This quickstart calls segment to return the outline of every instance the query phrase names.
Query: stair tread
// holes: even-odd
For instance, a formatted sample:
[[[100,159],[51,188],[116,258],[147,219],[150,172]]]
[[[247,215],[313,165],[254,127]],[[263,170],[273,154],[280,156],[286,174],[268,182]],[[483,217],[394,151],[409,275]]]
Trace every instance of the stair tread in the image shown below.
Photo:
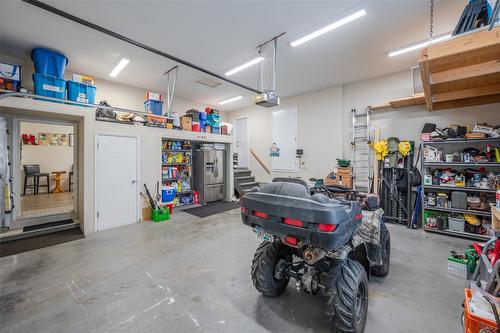
[[[240,176],[238,177],[234,177],[234,180],[240,180],[252,178],[256,178],[253,176]]]
[[[246,182],[244,183],[239,183],[238,186],[244,186],[257,185],[260,183],[256,182]]]

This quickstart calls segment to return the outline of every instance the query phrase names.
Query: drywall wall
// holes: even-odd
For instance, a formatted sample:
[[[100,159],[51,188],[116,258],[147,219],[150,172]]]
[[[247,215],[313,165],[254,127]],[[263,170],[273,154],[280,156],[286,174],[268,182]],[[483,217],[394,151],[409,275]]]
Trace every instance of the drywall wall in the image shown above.
[[[67,146],[30,145],[22,145],[20,169],[21,175],[21,180],[24,181],[24,172],[22,166],[26,164],[40,164],[40,172],[49,173],[56,171],[67,171],[62,176],[62,187],[66,192],[69,188],[69,173],[72,169],[74,158],[74,152],[73,147],[69,146],[69,141]],[[21,122],[20,127],[21,134],[32,134],[38,139],[39,133],[48,133],[67,134],[65,135],[73,134],[73,126],[58,125],[45,123]],[[40,182],[45,184],[45,179]],[[19,185],[23,186],[22,181]]]
[[[96,95],[96,104],[103,100],[108,102],[112,106],[140,111],[144,111],[144,103],[147,90],[121,84],[111,81],[95,78],[97,90]],[[0,61],[13,64],[18,64],[22,66],[22,86],[32,92],[34,91],[32,75],[34,71],[34,67],[32,62],[6,56],[0,54]],[[185,114],[185,111],[192,109],[203,109],[205,105],[178,97],[174,98],[173,110],[181,115]],[[65,76],[65,80],[71,80],[73,72],[66,71]]]
[[[250,154],[250,168],[258,181],[266,182],[276,176],[298,176],[305,180],[311,177],[323,178],[336,166],[336,158],[351,158],[352,119],[351,109],[355,108],[362,111],[369,105],[378,105],[394,99],[410,96],[413,92],[412,80],[410,70],[384,76],[282,99],[282,106],[296,105],[298,109],[298,148],[304,149],[303,160],[306,164],[296,173],[281,174],[275,173],[268,175]],[[500,124],[500,103],[488,105],[430,112],[426,111],[425,106],[417,106],[405,108],[373,111],[371,125],[380,128],[381,139],[393,136],[418,142],[421,129],[426,122],[435,123],[440,129],[450,124],[472,125],[476,122],[485,122],[495,125]],[[270,165],[269,149],[271,145],[270,109],[257,106],[253,106],[236,111],[224,113],[223,120],[232,123],[237,117],[248,116],[250,139],[249,146]]]
[[[267,182],[275,177],[284,176],[299,177],[306,179],[313,177],[323,178],[336,166],[336,159],[342,155],[343,130],[342,109],[342,86],[335,86],[330,88],[289,98],[282,100],[281,106],[297,106],[298,116],[297,149],[303,149],[302,163],[296,172],[273,172],[269,175],[250,153],[250,168],[258,181]],[[243,109],[223,114],[223,121],[233,123],[236,118],[248,116],[249,145],[266,164],[270,170],[271,162],[270,158],[271,136],[271,111],[280,107],[268,109],[257,105]]]

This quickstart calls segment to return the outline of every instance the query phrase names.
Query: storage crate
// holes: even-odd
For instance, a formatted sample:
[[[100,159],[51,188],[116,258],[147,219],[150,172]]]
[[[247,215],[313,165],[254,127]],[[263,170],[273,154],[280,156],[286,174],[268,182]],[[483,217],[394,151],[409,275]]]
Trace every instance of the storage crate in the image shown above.
[[[168,207],[164,207],[162,208],[153,210],[152,215],[152,220],[155,222],[160,222],[164,221],[169,220],[170,215]]]
[[[462,218],[457,218],[449,216],[448,219],[448,229],[455,231],[459,231],[463,232],[464,230],[465,224],[465,220]]]
[[[4,63],[0,63],[0,88],[6,90],[16,91],[20,88],[21,84],[21,65],[13,65]]]
[[[173,201],[175,197],[175,195],[177,191],[175,187],[167,187],[162,189],[162,202],[165,203],[169,203]]]
[[[95,86],[85,84],[69,80],[71,81],[67,81],[68,99],[74,101],[83,103],[94,104],[95,102],[96,90]]]
[[[163,115],[163,102],[161,101],[152,100],[148,100],[144,102],[145,108],[145,112],[160,116]]]
[[[56,98],[65,99],[66,95],[66,81],[55,77],[36,73],[34,73],[33,76],[35,94],[37,95]]]
[[[448,256],[448,273],[452,275],[463,279],[467,279],[468,275],[468,259],[461,259],[450,256],[449,258]]]
[[[68,60],[68,58],[64,55],[58,52],[43,48],[34,48],[31,53],[31,57],[34,63],[35,71],[38,74],[53,76],[59,79],[63,79]]]
[[[492,332],[497,332],[497,326],[495,322],[486,318],[478,316],[472,312],[470,306],[470,302],[472,298],[472,290],[465,287],[464,311],[463,322],[464,332],[467,333]]]

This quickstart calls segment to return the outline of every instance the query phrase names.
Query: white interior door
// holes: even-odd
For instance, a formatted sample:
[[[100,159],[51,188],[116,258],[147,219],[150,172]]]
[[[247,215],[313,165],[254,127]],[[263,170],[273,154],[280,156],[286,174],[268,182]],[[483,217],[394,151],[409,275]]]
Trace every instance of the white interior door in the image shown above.
[[[98,135],[97,143],[96,164],[96,192],[97,230],[100,231],[124,225],[132,224],[138,221],[138,139],[134,137],[127,137],[104,135]]]
[[[235,124],[234,128],[235,134],[235,143],[236,145],[235,150],[238,154],[238,168],[249,168],[249,154],[248,131],[248,120],[247,116],[242,118],[235,119]]]
[[[297,107],[289,107],[281,109],[272,111],[272,139],[271,146],[274,146],[278,152],[275,156],[271,155],[271,162],[273,171],[297,172],[297,160],[296,156],[297,142]]]

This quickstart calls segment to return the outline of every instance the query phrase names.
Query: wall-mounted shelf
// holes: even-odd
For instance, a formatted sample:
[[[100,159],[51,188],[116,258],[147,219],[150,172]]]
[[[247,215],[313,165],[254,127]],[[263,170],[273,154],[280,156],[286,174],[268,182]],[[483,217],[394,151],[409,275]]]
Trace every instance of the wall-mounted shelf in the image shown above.
[[[472,162],[424,162],[424,166],[429,166],[450,167],[452,166],[457,167],[500,167],[500,163],[492,162],[482,162],[478,163]]]
[[[429,206],[425,205],[423,209],[429,210],[440,211],[444,212],[457,213],[468,214],[480,216],[491,216],[491,212],[489,211],[485,211],[469,210],[465,209],[449,208],[445,207]]]
[[[409,97],[393,100],[389,101],[386,103],[382,105],[372,106],[370,106],[370,110],[377,110],[389,108],[395,108],[393,109],[412,106],[419,105],[424,105],[426,104],[425,97],[423,93],[419,93],[413,95]]]
[[[475,187],[460,187],[454,186],[434,185],[426,185],[422,186],[426,189],[439,190],[447,191],[445,190],[454,191],[460,191],[475,192],[479,192],[494,193],[497,191],[494,189],[486,189]]]
[[[500,102],[500,25],[490,31],[486,27],[460,35],[448,40],[430,45],[422,49],[419,56],[419,64],[425,96],[426,104],[429,111],[455,108]]]
[[[424,230],[430,232],[438,233],[448,235],[462,237],[470,239],[483,240],[488,240],[492,237],[485,235],[475,234],[463,231],[457,231],[446,229],[447,230],[442,230],[431,228],[425,227]]]

